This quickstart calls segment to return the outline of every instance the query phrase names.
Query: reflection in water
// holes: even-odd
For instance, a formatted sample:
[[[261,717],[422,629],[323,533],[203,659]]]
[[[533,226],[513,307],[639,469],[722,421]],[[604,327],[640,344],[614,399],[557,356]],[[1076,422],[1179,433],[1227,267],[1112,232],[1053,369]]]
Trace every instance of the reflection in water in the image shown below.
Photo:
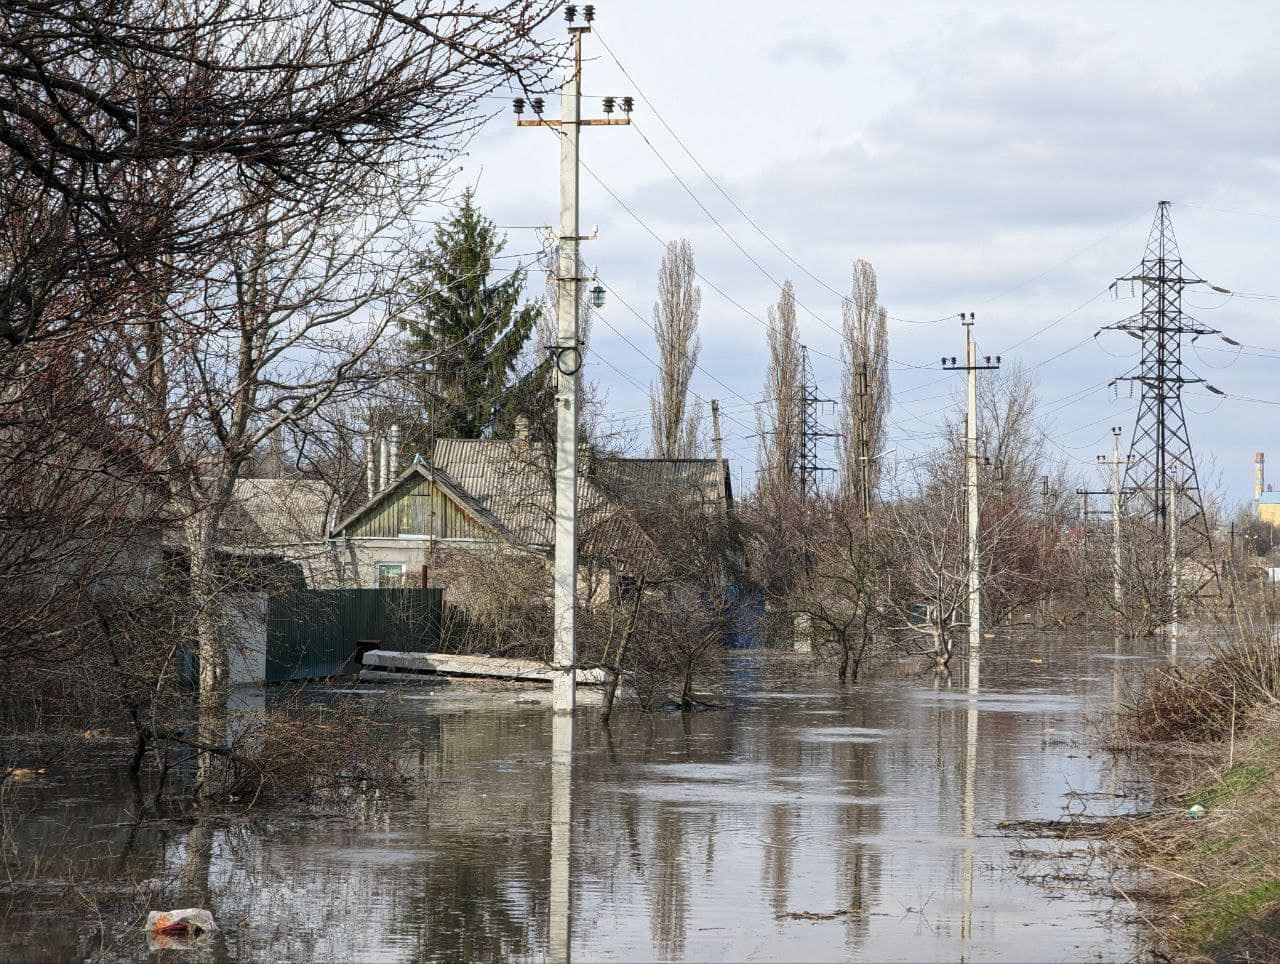
[[[549,896],[549,958],[555,962],[568,962],[570,958],[571,934],[570,857],[571,849],[574,718],[572,713],[552,713],[551,729],[550,885]]]
[[[846,689],[812,678],[800,690],[740,692],[729,712],[619,717],[606,732],[585,707],[575,720],[505,698],[409,693],[390,703],[373,692],[366,698],[410,723],[401,761],[418,783],[414,800],[362,801],[318,819],[291,820],[279,815],[194,826],[130,822],[131,792],[117,773],[53,776],[13,802],[33,817],[20,826],[19,848],[86,857],[87,874],[55,865],[54,874],[79,875],[87,890],[113,886],[122,873],[164,881],[149,907],[207,905],[224,928],[200,959],[219,961],[286,959],[407,961],[584,959],[793,960],[1024,960],[1128,957],[1137,946],[1122,920],[1101,916],[1111,901],[1081,893],[1049,893],[1009,872],[1011,842],[996,830],[1000,820],[1060,816],[1069,791],[1100,789],[1108,778],[1103,757],[1075,750],[1086,737],[1085,715],[1099,716],[1163,649],[1065,638],[986,646],[951,688],[928,677],[870,679]],[[50,906],[0,897],[0,959],[21,958],[35,933],[49,959],[91,958]],[[103,926],[92,940],[115,960],[147,959],[146,943],[135,927],[143,902],[100,903]]]
[[[968,943],[972,938],[972,923],[974,888],[974,855],[973,840],[976,811],[975,806],[976,763],[978,731],[978,698],[980,687],[980,654],[976,650],[969,655],[967,671],[967,687],[969,698],[966,708],[966,734],[964,754],[964,776],[962,790],[962,834],[966,841],[963,853],[962,888],[963,909],[961,924],[961,939],[966,943],[961,955],[967,957]]]

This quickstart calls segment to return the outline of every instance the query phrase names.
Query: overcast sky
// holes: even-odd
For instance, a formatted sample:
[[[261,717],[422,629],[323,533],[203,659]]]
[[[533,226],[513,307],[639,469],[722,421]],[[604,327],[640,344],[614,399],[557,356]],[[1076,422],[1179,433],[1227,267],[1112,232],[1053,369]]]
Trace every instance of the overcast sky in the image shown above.
[[[661,239],[689,238],[704,282],[701,366],[693,390],[726,408],[726,444],[741,486],[754,474],[755,419],[766,355],[763,319],[782,278],[797,285],[801,330],[822,389],[833,398],[839,391],[837,291],[848,291],[850,263],[859,256],[874,263],[889,314],[894,401],[890,443],[906,454],[926,447],[962,376],[940,374],[937,358],[963,350],[957,312],[976,311],[980,350],[1030,368],[1059,453],[1082,472],[1110,445],[1109,425],[1132,427],[1137,401],[1105,384],[1135,364],[1138,342],[1114,332],[1092,339],[1095,330],[1136,310],[1134,299],[1113,300],[1107,285],[1140,261],[1157,200],[1169,199],[1182,252],[1191,269],[1223,288],[1270,298],[1191,293],[1192,314],[1247,345],[1280,352],[1280,284],[1274,267],[1280,250],[1280,71],[1274,51],[1280,10],[1274,2],[1026,4],[987,0],[966,9],[954,3],[598,2],[595,36],[586,39],[585,93],[638,96],[633,128],[584,130],[582,158],[609,190],[583,171],[583,228],[600,227],[583,254],[616,293],[594,325],[588,375],[608,391],[609,410],[647,447],[646,386],[654,375],[651,316]],[[462,169],[486,212],[504,226],[550,224],[557,213],[558,149],[553,133],[513,127],[509,112],[499,115],[471,144]],[[1269,451],[1280,479],[1280,444],[1273,443],[1280,407],[1209,395],[1197,387],[1184,398],[1205,485],[1220,479],[1232,501],[1250,497],[1253,451]],[[1184,353],[1189,367],[1227,393],[1280,402],[1276,357],[1209,338]],[[755,229],[698,169],[680,142],[791,259]],[[535,230],[512,228],[508,252],[537,249]],[[719,229],[667,170],[669,164],[725,229]],[[647,228],[610,196],[615,192]]]

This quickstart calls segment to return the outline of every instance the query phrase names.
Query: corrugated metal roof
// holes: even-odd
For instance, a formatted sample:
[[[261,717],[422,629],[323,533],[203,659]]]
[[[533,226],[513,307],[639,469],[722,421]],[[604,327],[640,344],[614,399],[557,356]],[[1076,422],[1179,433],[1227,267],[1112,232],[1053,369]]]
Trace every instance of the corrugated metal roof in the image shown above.
[[[554,503],[553,474],[547,452],[540,446],[503,439],[444,439],[436,441],[432,463],[449,475],[473,500],[500,520],[516,541],[528,545],[551,545],[554,540]],[[608,500],[586,473],[580,473],[578,483],[579,517],[585,526],[606,510]]]
[[[232,500],[225,527],[232,540],[250,546],[278,546],[320,541],[326,536],[334,495],[329,486],[318,480],[249,478],[237,480],[233,490]]]
[[[626,503],[639,506],[675,498],[680,499],[693,497],[706,508],[716,510],[725,508],[727,501],[727,469],[722,470],[721,463],[714,459],[603,458],[598,461],[596,473],[602,485]]]
[[[551,455],[544,447],[507,439],[440,439],[435,444],[429,471],[454,492],[463,504],[498,523],[499,530],[516,544],[546,547],[554,543],[554,493]],[[578,500],[579,521],[583,536],[601,544],[595,548],[617,550],[639,537],[632,524],[615,518],[618,507],[643,508],[665,499],[693,497],[702,506],[715,511],[727,507],[730,490],[726,470],[714,459],[665,460],[605,457],[580,464]],[[395,490],[393,485],[334,529],[338,533]]]

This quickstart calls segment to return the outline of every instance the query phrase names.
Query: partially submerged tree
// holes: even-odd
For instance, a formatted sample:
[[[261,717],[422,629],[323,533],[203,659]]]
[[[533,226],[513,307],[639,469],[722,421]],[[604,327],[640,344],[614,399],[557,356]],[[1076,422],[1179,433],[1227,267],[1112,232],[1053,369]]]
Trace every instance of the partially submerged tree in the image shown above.
[[[894,561],[881,518],[870,524],[864,517],[861,503],[838,494],[820,494],[809,501],[803,512],[795,511],[780,516],[769,513],[753,520],[759,545],[777,541],[792,550],[764,555],[758,576],[774,612],[788,616],[808,634],[815,658],[835,664],[838,680],[856,682],[865,659],[888,649],[886,640],[894,628],[887,602]],[[779,572],[768,567],[786,567]]]
[[[653,308],[654,328],[659,354],[658,382],[650,384],[651,435],[653,455],[658,458],[690,458],[696,456],[702,412],[699,406],[689,407],[690,386],[701,347],[697,331],[702,292],[695,282],[695,269],[692,249],[688,241],[682,239],[668,243],[658,275],[658,300]]]
[[[904,634],[909,646],[914,634],[923,634],[929,643],[925,651],[937,671],[945,673],[960,641],[959,629],[968,624],[964,617],[969,573],[964,520],[965,500],[963,487],[948,483],[936,466],[912,479],[913,486],[885,504],[885,524],[889,530],[894,552],[892,587],[889,599],[895,629]]]

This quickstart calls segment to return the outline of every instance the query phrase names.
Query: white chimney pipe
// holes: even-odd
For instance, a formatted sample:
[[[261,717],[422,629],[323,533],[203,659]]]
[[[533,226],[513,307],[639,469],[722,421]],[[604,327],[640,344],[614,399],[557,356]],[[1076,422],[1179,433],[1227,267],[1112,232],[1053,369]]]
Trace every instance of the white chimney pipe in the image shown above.
[[[390,472],[389,453],[389,446],[387,441],[384,437],[380,442],[380,456],[381,466],[379,480],[379,491],[383,491],[389,483]]]
[[[365,466],[368,497],[371,501],[378,491],[377,459],[375,435],[370,433],[365,436]]]
[[[389,445],[390,451],[389,459],[390,463],[390,472],[384,484],[389,485],[397,479],[400,473],[400,442],[401,430],[399,424],[393,424],[390,428],[390,441]]]

